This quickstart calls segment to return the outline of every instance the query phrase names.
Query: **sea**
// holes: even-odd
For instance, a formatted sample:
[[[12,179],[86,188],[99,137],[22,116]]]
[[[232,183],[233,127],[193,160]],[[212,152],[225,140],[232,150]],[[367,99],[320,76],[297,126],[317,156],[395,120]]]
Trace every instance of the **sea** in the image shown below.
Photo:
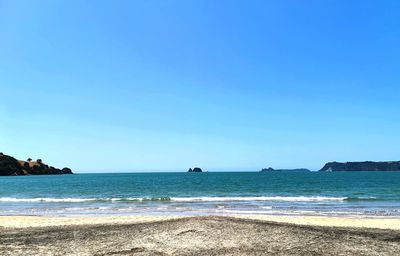
[[[393,217],[400,217],[400,172],[271,172],[267,173],[255,172],[214,172],[192,173],[178,172],[174,173],[116,173],[0,177],[0,215],[80,216],[85,215],[108,216],[125,216],[129,215],[152,216],[247,215],[277,215],[294,216],[298,215],[325,216],[355,216],[374,217],[378,216]]]

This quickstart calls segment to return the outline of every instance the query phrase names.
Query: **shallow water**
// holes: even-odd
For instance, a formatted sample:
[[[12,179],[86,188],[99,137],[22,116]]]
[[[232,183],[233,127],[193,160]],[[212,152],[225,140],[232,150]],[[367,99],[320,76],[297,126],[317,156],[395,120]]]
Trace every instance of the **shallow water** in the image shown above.
[[[36,176],[0,177],[0,215],[214,215],[237,214],[300,215],[348,215],[371,216],[400,216],[400,172],[365,172],[299,173],[217,172],[209,173],[136,173],[102,174],[83,174],[56,176]]]

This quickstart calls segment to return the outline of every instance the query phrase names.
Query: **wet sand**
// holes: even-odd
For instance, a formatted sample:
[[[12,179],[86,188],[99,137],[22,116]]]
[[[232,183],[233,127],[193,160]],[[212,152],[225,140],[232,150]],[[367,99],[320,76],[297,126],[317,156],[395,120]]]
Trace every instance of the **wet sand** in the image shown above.
[[[113,217],[121,222],[111,220],[89,224],[82,219],[74,224],[64,222],[65,225],[40,225],[36,226],[22,225],[12,227],[10,220],[7,228],[4,220],[11,217],[0,217],[0,247],[0,255],[400,255],[400,230],[359,228],[349,227],[333,227],[309,225],[300,225],[272,222],[264,220],[244,219],[228,217],[196,217],[169,219],[149,217],[145,219],[127,220],[122,221],[121,217]],[[30,217],[46,219],[48,217]]]
[[[37,227],[63,226],[67,225],[120,224],[130,224],[150,222],[183,218],[176,216],[104,216],[100,217],[92,216],[61,217],[53,216],[0,216],[0,227],[16,228]],[[400,218],[380,217],[344,217],[322,216],[289,216],[267,215],[225,215],[229,217],[241,218],[274,222],[316,226],[335,227],[369,228],[400,230]]]

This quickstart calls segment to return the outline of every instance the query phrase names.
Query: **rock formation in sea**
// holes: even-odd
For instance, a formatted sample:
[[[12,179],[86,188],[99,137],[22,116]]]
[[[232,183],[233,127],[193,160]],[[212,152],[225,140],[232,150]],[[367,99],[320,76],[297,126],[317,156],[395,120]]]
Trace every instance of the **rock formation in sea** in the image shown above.
[[[202,169],[198,167],[194,167],[193,169],[191,168],[189,168],[188,172],[202,172]]]
[[[67,168],[59,169],[48,165],[42,162],[41,158],[33,162],[30,158],[26,161],[18,160],[11,156],[0,153],[0,176],[7,176],[30,175],[42,175],[65,174],[73,174],[71,169]]]
[[[381,162],[366,161],[362,162],[347,162],[343,163],[337,162],[330,162],[326,164],[325,165],[320,171],[322,172],[345,171],[400,171],[400,161],[391,161]]]
[[[274,169],[270,167],[268,168],[264,168],[259,171],[262,172],[310,172],[310,170],[305,168],[291,169]]]

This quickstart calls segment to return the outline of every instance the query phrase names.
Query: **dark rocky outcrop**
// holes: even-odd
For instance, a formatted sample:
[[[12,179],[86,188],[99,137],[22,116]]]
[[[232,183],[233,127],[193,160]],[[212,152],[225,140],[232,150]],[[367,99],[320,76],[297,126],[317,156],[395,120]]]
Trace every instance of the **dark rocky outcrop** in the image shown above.
[[[29,161],[18,160],[13,157],[0,153],[0,176],[7,176],[30,175],[39,175],[68,174],[72,174],[71,169],[67,168],[59,169],[45,164],[39,159],[36,161],[31,161],[31,159],[28,159]]]
[[[345,171],[400,171],[400,161],[375,162],[371,161],[366,161],[362,162],[348,162],[344,163],[336,162],[330,162],[326,164],[325,165],[320,171],[322,172]]]
[[[308,169],[303,168],[293,169],[274,169],[270,167],[268,168],[264,168],[259,171],[262,172],[310,172],[310,170]]]
[[[66,167],[62,168],[64,169],[61,169],[62,174],[73,174],[71,169]]]
[[[193,169],[191,168],[189,168],[188,172],[202,172],[202,169],[198,167],[194,167]]]

